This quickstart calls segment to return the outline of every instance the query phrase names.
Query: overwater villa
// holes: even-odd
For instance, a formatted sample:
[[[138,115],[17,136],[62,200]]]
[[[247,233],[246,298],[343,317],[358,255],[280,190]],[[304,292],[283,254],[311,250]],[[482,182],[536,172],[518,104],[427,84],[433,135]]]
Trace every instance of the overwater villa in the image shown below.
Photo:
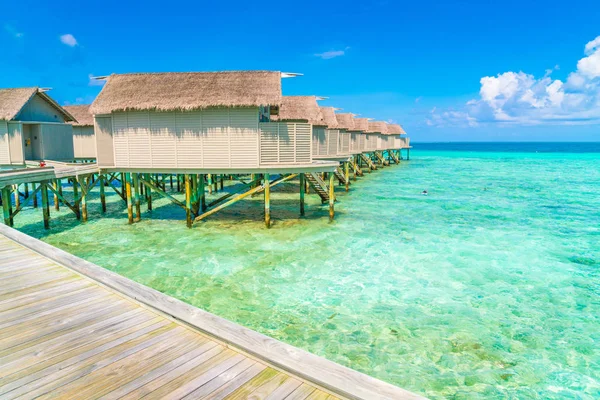
[[[0,89],[0,165],[23,165],[27,161],[49,160],[62,161],[71,161],[74,156],[72,141],[73,128],[68,122],[76,122],[75,117],[57,103],[47,94],[48,90],[36,87],[29,88],[18,88]]]
[[[96,143],[94,133],[94,121],[93,116],[89,111],[90,105],[75,105],[71,106],[64,106],[62,107],[75,117],[76,121],[71,122],[73,129],[73,135],[74,157],[77,160],[95,160],[96,156]]]
[[[277,115],[282,104],[281,78],[289,75],[270,71],[233,71],[226,72],[169,73],[114,74],[104,78],[107,82],[90,108],[95,120],[98,165],[107,171],[122,172],[133,175],[134,181],[137,174],[174,173],[185,174],[193,190],[203,191],[204,174],[263,174],[265,187],[265,223],[270,226],[268,195],[270,174],[299,174],[319,172],[333,172],[338,163],[313,160],[311,149],[311,125],[307,123],[292,123],[284,121],[271,121],[271,115]],[[330,201],[330,214],[333,218],[333,201]],[[199,195],[190,193],[196,202]],[[191,225],[189,208],[187,224]]]

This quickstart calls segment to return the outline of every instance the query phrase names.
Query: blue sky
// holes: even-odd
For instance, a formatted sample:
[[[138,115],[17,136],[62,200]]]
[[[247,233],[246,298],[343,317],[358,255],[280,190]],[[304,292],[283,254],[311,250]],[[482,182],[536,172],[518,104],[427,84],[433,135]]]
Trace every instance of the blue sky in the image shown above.
[[[49,1],[4,2],[0,16],[0,45],[4,60],[0,64],[0,87],[40,86],[53,88],[51,94],[62,104],[91,102],[101,88],[89,76],[134,72],[262,69],[304,73],[303,77],[283,80],[284,94],[313,94],[330,97],[322,103],[369,117],[402,123],[414,141],[533,140],[600,140],[600,24],[600,7],[593,1],[558,2],[508,1],[497,3],[475,1],[413,2],[378,1],[370,2],[317,1],[284,3],[254,2],[110,2],[74,2],[63,8]]]

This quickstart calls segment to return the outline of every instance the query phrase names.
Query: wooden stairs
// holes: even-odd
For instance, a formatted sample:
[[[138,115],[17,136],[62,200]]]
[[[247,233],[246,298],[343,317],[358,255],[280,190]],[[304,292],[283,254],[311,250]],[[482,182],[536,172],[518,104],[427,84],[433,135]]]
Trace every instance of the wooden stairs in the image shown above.
[[[329,200],[328,186],[317,173],[306,173],[305,175],[306,179],[315,192],[318,194],[322,201],[322,203],[328,202]]]
[[[371,159],[364,154],[360,154],[361,159],[368,165],[371,170],[376,170],[377,168],[376,166]]]
[[[346,180],[345,175],[341,168],[342,167],[337,167],[334,173],[336,177],[341,185],[345,185],[347,183]]]

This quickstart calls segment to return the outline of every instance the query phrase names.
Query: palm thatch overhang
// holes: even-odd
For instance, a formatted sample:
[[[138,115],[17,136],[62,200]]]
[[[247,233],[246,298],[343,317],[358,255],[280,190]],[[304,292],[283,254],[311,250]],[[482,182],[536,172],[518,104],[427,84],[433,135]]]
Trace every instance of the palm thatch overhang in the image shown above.
[[[325,126],[327,125],[323,119],[320,107],[317,105],[317,96],[283,96],[281,102],[279,113],[279,115],[271,115],[271,121],[307,122],[315,126]]]
[[[355,126],[355,120],[352,113],[338,113],[336,114],[335,114],[338,124],[339,129],[344,129],[348,131],[356,131]]]
[[[47,102],[60,113],[62,114],[67,122],[71,121],[76,122],[76,119],[66,110],[57,103],[41,89],[38,87],[31,87],[27,88],[10,88],[0,89],[0,120],[4,120],[9,121],[15,119],[28,102],[37,94]]]
[[[407,133],[403,130],[403,128],[398,124],[387,124],[387,134],[390,135],[398,135]]]
[[[356,131],[367,132],[369,128],[369,122],[367,118],[354,118],[354,131]]]
[[[339,127],[335,112],[335,109],[332,107],[320,107],[321,113],[323,117],[323,119],[326,125],[329,129],[338,129]]]
[[[373,121],[368,123],[369,128],[368,129],[367,133],[376,133],[387,134],[387,125],[385,122],[379,121]]]
[[[102,90],[90,108],[92,115],[107,114],[118,111],[189,111],[215,107],[241,107],[280,106],[282,101],[281,88],[281,72],[267,71],[225,71],[221,72],[150,73],[113,74],[108,77]]]
[[[82,105],[64,106],[62,107],[69,112],[69,113],[75,117],[76,121],[72,122],[72,126],[93,126],[94,124],[93,115],[89,112],[90,104],[86,105]]]

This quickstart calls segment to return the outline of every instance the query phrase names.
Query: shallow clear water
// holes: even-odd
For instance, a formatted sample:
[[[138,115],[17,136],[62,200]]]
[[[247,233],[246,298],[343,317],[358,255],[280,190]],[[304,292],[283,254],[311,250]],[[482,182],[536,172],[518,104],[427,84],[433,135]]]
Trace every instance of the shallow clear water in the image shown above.
[[[400,386],[434,398],[600,398],[600,154],[556,154],[425,151],[413,150],[411,161],[370,174],[356,182],[348,194],[340,192],[335,223],[327,223],[327,210],[310,194],[306,220],[297,220],[297,195],[276,191],[272,198],[273,229],[263,229],[261,198],[245,201],[188,231],[185,227],[183,210],[158,200],[152,215],[144,213],[142,222],[128,226],[123,203],[112,195],[108,214],[101,218],[97,201],[91,202],[89,223],[82,225],[66,212],[54,213],[50,233],[41,230],[41,210],[27,210],[16,218],[16,225],[27,233],[130,278],[263,333]],[[291,184],[283,192],[297,189]],[[424,188],[430,195],[419,195]]]

